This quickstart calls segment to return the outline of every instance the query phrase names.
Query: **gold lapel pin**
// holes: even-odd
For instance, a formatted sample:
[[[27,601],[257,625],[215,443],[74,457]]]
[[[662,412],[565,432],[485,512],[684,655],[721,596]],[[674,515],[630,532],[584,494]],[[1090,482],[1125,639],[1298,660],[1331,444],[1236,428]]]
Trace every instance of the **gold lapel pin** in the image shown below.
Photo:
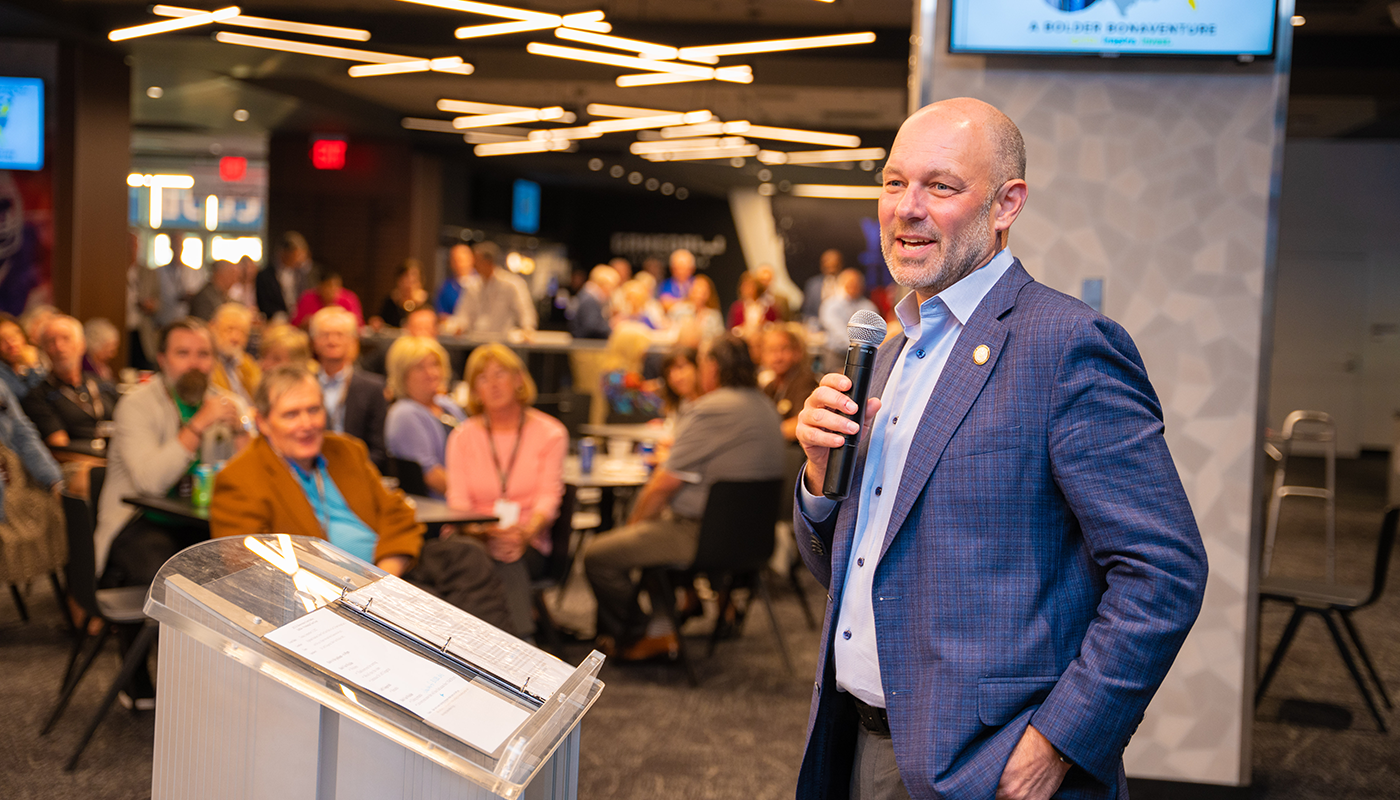
[[[973,358],[976,365],[983,365],[989,360],[990,354],[990,348],[985,344],[981,344],[974,349]]]

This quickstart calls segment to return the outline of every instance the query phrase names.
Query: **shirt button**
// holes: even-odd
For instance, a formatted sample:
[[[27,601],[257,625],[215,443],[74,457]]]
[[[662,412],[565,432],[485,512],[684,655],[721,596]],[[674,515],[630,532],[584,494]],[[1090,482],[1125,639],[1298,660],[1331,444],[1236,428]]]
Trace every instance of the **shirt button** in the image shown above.
[[[882,487],[877,487],[875,491],[876,496],[880,496],[882,493]]]
[[[852,634],[850,630],[843,631],[843,638],[847,640],[851,639]]]
[[[922,349],[918,349],[914,352],[917,358],[921,359],[925,357],[925,351]]]
[[[864,563],[864,561],[863,557],[857,559],[857,562],[858,566],[863,567]]]
[[[894,416],[892,420],[892,424],[897,424],[898,420],[898,416]]]

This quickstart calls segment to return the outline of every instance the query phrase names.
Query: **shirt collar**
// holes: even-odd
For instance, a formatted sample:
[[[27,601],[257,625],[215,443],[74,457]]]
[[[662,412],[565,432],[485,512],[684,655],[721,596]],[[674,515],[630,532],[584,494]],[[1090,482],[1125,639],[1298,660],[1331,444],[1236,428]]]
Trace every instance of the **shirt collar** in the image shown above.
[[[1009,248],[1003,248],[987,263],[920,305],[915,292],[910,292],[895,308],[896,315],[907,332],[918,330],[923,317],[942,317],[945,307],[962,325],[966,325],[972,314],[985,296],[1010,267],[1014,260]]]
[[[284,460],[299,478],[304,479],[309,479],[314,476],[302,468],[294,461],[284,456]],[[322,454],[318,454],[313,463],[315,473],[326,469],[326,462]]]
[[[347,364],[334,376],[330,376],[324,370],[318,371],[318,379],[323,387],[340,385],[347,382],[353,368],[353,364]]]

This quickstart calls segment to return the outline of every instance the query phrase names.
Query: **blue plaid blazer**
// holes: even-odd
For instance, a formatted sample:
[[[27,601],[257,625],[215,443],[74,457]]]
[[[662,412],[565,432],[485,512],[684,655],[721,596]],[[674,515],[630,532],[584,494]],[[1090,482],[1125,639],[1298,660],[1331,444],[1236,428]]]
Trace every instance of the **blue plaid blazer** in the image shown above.
[[[989,292],[963,329],[925,411],[906,463],[873,585],[878,654],[896,757],[905,784],[913,797],[990,800],[1014,745],[1032,722],[1073,764],[1057,798],[1124,798],[1123,750],[1200,610],[1207,562],[1197,526],[1165,442],[1160,406],[1135,346],[1122,328],[1081,303],[1032,280],[1017,261]],[[859,500],[854,492],[824,523],[814,526],[798,510],[795,523],[801,556],[829,592],[819,665],[797,795],[800,799],[847,797],[857,720],[835,682],[832,636],[846,572]],[[880,396],[904,341],[901,335],[884,344],[877,357],[871,396]],[[978,366],[972,356],[979,344],[990,348],[990,358]],[[862,450],[855,471],[859,482],[867,455]]]

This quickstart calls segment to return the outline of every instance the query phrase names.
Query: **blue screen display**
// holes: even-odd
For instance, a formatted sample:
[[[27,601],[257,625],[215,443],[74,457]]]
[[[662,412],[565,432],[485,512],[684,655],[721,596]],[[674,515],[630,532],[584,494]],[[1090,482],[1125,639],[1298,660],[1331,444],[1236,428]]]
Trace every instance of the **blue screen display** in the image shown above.
[[[0,169],[27,170],[41,170],[44,162],[44,88],[42,79],[0,77]]]
[[[949,52],[999,53],[1187,55],[1272,55],[1277,0],[953,0]]]
[[[516,232],[533,234],[538,232],[540,223],[541,190],[539,184],[532,181],[517,179],[513,183],[512,227]]]

